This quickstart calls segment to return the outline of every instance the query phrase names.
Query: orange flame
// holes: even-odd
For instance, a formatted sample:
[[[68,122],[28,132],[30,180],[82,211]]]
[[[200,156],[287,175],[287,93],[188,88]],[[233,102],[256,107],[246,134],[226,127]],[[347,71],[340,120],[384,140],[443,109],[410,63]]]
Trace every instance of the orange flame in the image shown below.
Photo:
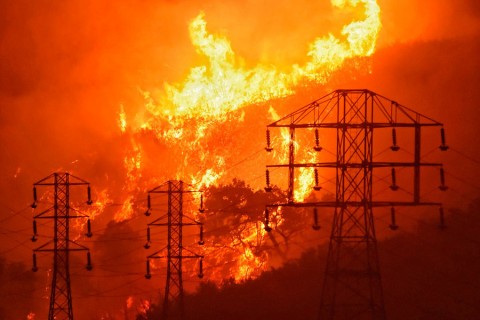
[[[283,72],[277,67],[259,65],[250,69],[244,66],[240,57],[236,56],[227,38],[221,35],[208,33],[204,12],[190,22],[189,30],[191,39],[198,53],[207,58],[208,63],[191,69],[186,79],[180,83],[164,85],[164,91],[158,97],[149,92],[143,92],[146,103],[145,107],[149,113],[148,118],[138,125],[137,129],[153,132],[160,139],[186,150],[185,160],[180,171],[185,178],[185,169],[194,163],[198,165],[192,179],[204,185],[215,183],[223,175],[226,159],[218,153],[214,154],[204,146],[210,129],[220,123],[231,121],[242,121],[242,115],[234,113],[247,105],[259,103],[293,94],[301,81],[307,80],[322,84],[326,82],[334,71],[339,69],[346,59],[369,56],[374,52],[378,33],[381,27],[379,6],[375,0],[332,0],[332,5],[341,9],[347,6],[364,8],[365,20],[354,21],[343,27],[340,38],[331,34],[315,39],[310,45],[306,63],[302,65],[296,64],[292,66],[290,72]],[[199,155],[201,167],[191,159],[192,154]]]
[[[122,133],[125,133],[127,126],[127,119],[123,104],[122,106],[121,104],[120,107],[120,111],[118,114],[118,124]]]
[[[133,296],[129,296],[126,301],[126,308],[129,309],[132,307],[134,300]]]
[[[149,310],[151,306],[151,302],[148,300],[141,300],[141,301],[137,309],[138,312],[143,315],[146,315]]]
[[[259,65],[252,69],[247,69],[241,64],[242,60],[235,55],[228,40],[221,36],[208,33],[204,13],[199,14],[189,25],[190,37],[199,54],[207,57],[209,64],[192,68],[186,80],[179,84],[165,84],[165,91],[163,96],[159,97],[159,105],[155,104],[150,100],[146,107],[152,115],[166,118],[170,121],[179,121],[183,118],[202,118],[219,120],[224,119],[225,115],[244,106],[286,96],[294,93],[294,88],[302,79],[306,78],[321,83],[325,83],[331,73],[341,67],[342,63],[349,58],[369,56],[374,52],[378,33],[381,27],[380,16],[380,9],[375,0],[332,0],[332,5],[342,8],[348,5],[356,7],[360,2],[364,5],[366,18],[362,21],[355,21],[345,26],[341,33],[347,39],[343,41],[332,34],[315,40],[310,46],[308,54],[309,60],[304,66],[294,65],[290,73],[282,73],[278,68]]]
[[[370,56],[374,53],[378,34],[381,27],[379,7],[376,0],[331,0],[332,5],[340,10],[348,6],[364,11],[364,19],[351,22],[343,27],[340,35],[329,34],[314,40],[310,45],[304,62],[292,65],[289,69],[260,64],[252,68],[246,67],[242,58],[236,55],[229,41],[225,36],[210,33],[208,29],[205,14],[201,13],[190,22],[189,29],[190,38],[198,54],[208,59],[206,64],[191,68],[185,80],[179,83],[165,83],[164,90],[157,94],[146,91],[142,92],[147,113],[137,115],[135,124],[128,123],[132,140],[132,149],[123,162],[127,172],[127,181],[123,191],[129,194],[124,201],[122,209],[114,216],[117,221],[128,219],[133,215],[133,193],[139,191],[138,180],[142,175],[142,147],[135,139],[135,134],[148,132],[158,140],[179,153],[176,175],[177,179],[190,179],[192,184],[198,189],[218,184],[225,174],[227,165],[237,157],[226,142],[217,142],[214,130],[221,130],[222,125],[233,126],[244,121],[243,107],[294,94],[302,83],[325,84],[333,73],[341,68],[348,59]],[[268,240],[264,230],[254,223],[248,223],[246,229],[242,231],[242,242],[233,237],[223,243],[225,250],[214,249],[211,253],[217,256],[218,262],[227,261],[230,265],[230,273],[237,281],[257,275],[267,267],[268,254],[257,254],[255,248]],[[299,170],[295,184],[295,201],[303,201],[311,191],[314,181],[311,169]],[[297,160],[305,162],[316,162],[316,153],[300,147],[299,139],[295,144]],[[118,122],[121,132],[127,132],[127,122],[124,109],[121,105]],[[290,143],[289,131],[285,128],[280,139],[274,140],[273,144],[286,145]],[[275,151],[271,154],[280,162],[288,162],[288,154]],[[273,213],[272,224],[282,224],[282,213],[280,209]],[[270,108],[269,112],[273,118],[279,118],[274,109]],[[275,148],[275,150],[285,150],[289,148]]]
[[[132,143],[133,147],[131,151],[127,155],[124,159],[124,165],[127,171],[127,176],[126,183],[124,186],[124,190],[127,194],[126,198],[123,200],[123,204],[120,210],[115,213],[114,220],[117,222],[128,220],[132,218],[134,214],[133,204],[134,202],[134,197],[133,193],[139,189],[138,182],[142,176],[141,172],[142,166],[142,151],[140,147],[136,143]]]
[[[307,196],[311,193],[315,181],[313,173],[311,168],[300,168],[300,173],[297,179],[297,185],[295,191],[294,198],[296,202],[303,202]],[[304,158],[307,162],[312,163],[317,162],[316,160],[317,156],[317,152],[313,151],[304,151]]]

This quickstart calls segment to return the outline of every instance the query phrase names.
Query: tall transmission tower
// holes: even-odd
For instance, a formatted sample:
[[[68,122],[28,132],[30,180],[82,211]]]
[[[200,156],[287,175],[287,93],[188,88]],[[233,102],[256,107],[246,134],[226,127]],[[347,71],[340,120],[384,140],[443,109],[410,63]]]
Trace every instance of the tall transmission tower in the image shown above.
[[[33,225],[33,236],[31,239],[34,243],[38,238],[37,227],[37,219],[52,219],[54,222],[54,235],[53,239],[33,250],[33,271],[38,272],[36,252],[53,252],[53,266],[49,313],[48,320],[73,320],[72,300],[70,280],[69,261],[70,252],[75,251],[87,251],[87,263],[86,267],[89,272],[92,268],[89,249],[70,238],[70,220],[76,218],[87,218],[87,225],[88,231],[86,237],[92,237],[90,220],[88,216],[80,213],[70,205],[70,186],[87,186],[87,204],[92,205],[90,186],[89,182],[68,173],[61,173],[54,173],[33,184],[33,195],[34,201],[31,207],[36,208],[38,203],[37,196],[37,187],[42,186],[53,187],[53,206],[34,216]]]
[[[334,211],[330,241],[320,305],[319,319],[386,319],[381,281],[373,212],[373,208],[384,207],[391,208],[391,230],[397,229],[395,218],[395,207],[404,206],[437,206],[440,210],[440,227],[444,227],[443,209],[441,203],[421,201],[420,192],[421,167],[440,167],[440,190],[446,190],[442,164],[421,162],[421,133],[423,127],[441,127],[441,151],[447,150],[444,131],[442,124],[382,96],[368,90],[337,90],[266,126],[267,127],[267,152],[273,151],[269,129],[277,127],[289,131],[288,152],[288,163],[267,165],[266,178],[267,182],[266,191],[271,190],[269,169],[279,167],[288,168],[288,191],[286,203],[267,204],[265,214],[265,226],[267,231],[271,230],[269,223],[269,209],[281,206],[302,207],[313,207],[314,219],[313,229],[319,230],[317,211],[318,207],[332,207]],[[336,183],[335,200],[329,201],[295,202],[295,178],[296,170],[302,168],[311,168],[315,183],[314,189],[319,191],[318,168],[335,170]],[[334,129],[336,136],[336,148],[335,161],[326,162],[296,163],[296,132],[303,128],[303,133],[314,134],[313,150],[321,152],[319,130]],[[400,169],[407,168],[413,169],[413,192],[405,199],[374,201],[373,191],[373,170],[391,170],[391,190],[395,192],[399,188],[396,181],[396,170]],[[374,161],[374,132],[376,141],[385,136],[385,130],[390,128],[392,136],[391,152],[397,152],[400,148],[397,144],[397,128],[404,130],[413,130],[413,161]]]
[[[163,184],[149,191],[147,199],[148,204],[148,208],[145,215],[150,216],[152,208],[152,194],[166,194],[168,197],[168,202],[167,213],[149,223],[147,229],[147,242],[144,247],[147,249],[151,246],[151,241],[150,226],[156,226],[167,227],[168,232],[167,237],[167,246],[155,252],[147,257],[145,278],[151,279],[150,266],[150,259],[167,258],[167,272],[162,319],[184,319],[184,306],[183,273],[182,264],[183,260],[188,258],[199,259],[199,270],[198,277],[203,279],[203,256],[195,253],[189,250],[183,246],[183,228],[187,226],[199,226],[200,230],[200,239],[197,244],[204,245],[203,234],[203,224],[184,214],[183,209],[184,195],[190,193],[196,193],[201,191],[186,189],[183,181],[168,181]],[[202,193],[199,212],[204,213],[203,202],[203,195]]]

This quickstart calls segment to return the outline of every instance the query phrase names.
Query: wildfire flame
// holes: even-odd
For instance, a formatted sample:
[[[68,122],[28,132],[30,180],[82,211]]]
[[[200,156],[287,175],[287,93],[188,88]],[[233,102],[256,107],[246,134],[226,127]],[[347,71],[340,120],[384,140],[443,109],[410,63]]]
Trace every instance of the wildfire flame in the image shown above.
[[[144,167],[142,146],[138,139],[148,133],[181,160],[176,163],[175,179],[189,180],[198,189],[218,184],[224,175],[228,164],[235,160],[237,155],[229,147],[234,141],[217,142],[215,133],[223,128],[234,126],[244,121],[244,107],[291,95],[304,83],[325,84],[333,73],[340,69],[346,60],[361,57],[368,57],[374,53],[378,34],[381,27],[379,6],[375,0],[331,0],[331,4],[338,9],[349,7],[364,11],[364,19],[351,22],[343,27],[340,35],[329,34],[314,40],[309,46],[305,62],[296,64],[287,69],[268,65],[258,65],[252,68],[246,67],[242,58],[236,55],[228,39],[223,35],[210,33],[207,27],[206,15],[202,12],[190,22],[189,29],[190,38],[198,54],[206,58],[207,64],[191,68],[185,80],[179,83],[165,83],[164,90],[157,94],[147,91],[142,92],[147,112],[139,114],[135,119],[136,123],[128,122],[129,127],[127,131],[127,118],[123,105],[118,115],[118,122],[121,132],[131,136],[131,149],[125,155],[124,165],[126,170],[125,195],[122,208],[115,216],[115,220],[120,221],[131,218],[133,214],[133,193],[143,191],[137,184]],[[242,231],[243,241],[235,258],[237,262],[231,269],[232,277],[239,279],[252,276],[252,270],[264,270],[267,257],[256,254],[251,242],[268,240],[263,231],[258,231],[258,225],[253,223]],[[303,201],[311,191],[314,180],[312,171],[305,169],[298,175],[295,188],[295,201]],[[316,162],[316,154],[306,149],[300,150],[296,144],[297,157],[306,162]],[[282,139],[273,143],[287,145],[291,142],[287,128],[282,133]],[[272,156],[280,161],[285,160],[286,155],[275,151]],[[236,238],[229,242],[230,248],[239,248]],[[272,106],[269,111],[272,118],[279,118]],[[278,219],[281,222],[281,212],[277,211]]]
[[[126,131],[127,125],[127,120],[125,111],[123,105],[120,105],[120,110],[118,114],[118,124],[122,133],[123,133]]]
[[[185,81],[178,84],[165,84],[165,91],[163,96],[159,97],[159,104],[149,103],[145,106],[152,115],[165,118],[176,123],[182,124],[184,118],[199,118],[220,120],[224,119],[227,114],[244,106],[285,96],[294,93],[295,86],[305,77],[320,83],[325,83],[331,73],[339,68],[347,58],[370,56],[374,51],[378,33],[381,26],[380,17],[380,9],[375,0],[332,0],[332,5],[342,8],[348,5],[356,6],[362,3],[365,8],[366,19],[362,21],[355,21],[345,26],[341,32],[345,40],[339,39],[332,34],[315,40],[311,45],[308,53],[309,61],[302,66],[293,65],[290,73],[281,72],[277,67],[259,65],[252,69],[246,69],[233,51],[228,40],[221,36],[208,33],[204,13],[199,14],[191,23],[189,29],[191,39],[198,53],[208,58],[209,64],[192,68]]]
[[[133,296],[129,296],[126,301],[126,308],[129,309],[132,307],[134,299]]]

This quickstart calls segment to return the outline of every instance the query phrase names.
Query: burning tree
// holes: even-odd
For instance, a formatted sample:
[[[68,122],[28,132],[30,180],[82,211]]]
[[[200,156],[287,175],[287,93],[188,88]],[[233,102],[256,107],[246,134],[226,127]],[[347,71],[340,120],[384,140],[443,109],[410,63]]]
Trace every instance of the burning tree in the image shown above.
[[[216,280],[232,278],[237,281],[257,276],[268,268],[271,263],[285,262],[290,256],[291,244],[307,226],[302,216],[307,213],[286,208],[277,211],[271,219],[276,232],[268,233],[264,231],[263,216],[265,204],[271,201],[283,201],[286,197],[285,192],[278,187],[274,187],[271,193],[263,190],[255,190],[243,181],[236,179],[229,184],[210,187],[206,193],[206,200],[205,205],[207,209],[206,218],[207,226],[206,231],[207,251],[206,255],[207,263],[212,271],[210,278]]]

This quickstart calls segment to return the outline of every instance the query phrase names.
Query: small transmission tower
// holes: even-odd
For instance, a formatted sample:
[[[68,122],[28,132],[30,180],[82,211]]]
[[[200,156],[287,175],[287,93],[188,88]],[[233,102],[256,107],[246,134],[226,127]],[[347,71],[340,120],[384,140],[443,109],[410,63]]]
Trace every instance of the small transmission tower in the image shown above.
[[[33,237],[30,239],[35,242],[38,236],[36,219],[53,219],[54,223],[54,239],[33,250],[33,272],[38,271],[36,260],[36,252],[53,252],[54,255],[53,262],[52,280],[49,313],[48,320],[72,320],[73,316],[69,266],[69,256],[71,251],[87,251],[87,264],[86,268],[90,271],[92,268],[89,249],[70,238],[70,219],[77,218],[90,218],[86,215],[83,215],[70,206],[70,186],[87,186],[87,204],[92,205],[90,185],[87,181],[67,173],[54,173],[35,183],[33,189],[33,195],[34,201],[31,207],[36,208],[38,203],[37,200],[37,186],[44,186],[53,187],[54,206],[34,216],[33,225]],[[92,237],[90,219],[87,222],[88,231],[86,237]]]
[[[386,319],[381,281],[373,212],[374,207],[390,207],[392,223],[389,227],[393,230],[398,228],[395,221],[395,207],[428,205],[440,207],[440,223],[443,228],[443,210],[440,203],[422,201],[420,197],[420,180],[421,166],[440,167],[441,184],[440,189],[445,190],[443,167],[441,163],[426,163],[421,161],[421,129],[425,127],[441,126],[441,151],[446,150],[444,130],[441,123],[420,114],[395,102],[368,90],[336,90],[267,126],[267,152],[272,151],[269,128],[282,128],[289,131],[288,154],[288,163],[267,165],[266,178],[267,182],[266,191],[271,190],[269,168],[276,167],[288,168],[288,191],[286,203],[267,204],[265,215],[265,228],[269,232],[269,209],[281,206],[302,207],[313,207],[315,231],[319,229],[317,211],[318,207],[334,207],[334,213],[320,307],[319,320],[344,319]],[[314,190],[320,190],[318,179],[318,168],[335,170],[336,182],[335,199],[331,201],[295,202],[295,170],[300,168],[311,168],[315,181]],[[392,182],[390,188],[393,192],[399,189],[396,183],[396,168],[413,168],[413,198],[399,201],[375,201],[373,195],[373,172],[382,168],[390,169]],[[336,160],[329,162],[299,163],[295,161],[297,148],[296,133],[298,129],[307,129],[314,134],[313,150],[319,152],[324,148],[320,145],[319,130],[333,129],[336,137]],[[412,161],[374,161],[374,131],[377,138],[385,137],[385,130],[390,128],[392,136],[391,151],[395,152],[401,149],[397,144],[396,128],[413,129],[414,149]]]
[[[203,245],[203,224],[188,216],[183,213],[183,208],[184,194],[191,193],[202,192],[198,191],[185,189],[184,181],[167,181],[167,182],[149,191],[147,199],[148,208],[144,215],[151,216],[151,194],[168,194],[168,204],[167,213],[155,220],[149,223],[147,229],[147,242],[144,247],[147,249],[151,246],[150,226],[158,226],[167,227],[168,231],[167,246],[155,252],[147,257],[145,278],[151,279],[150,266],[150,260],[154,259],[167,258],[167,274],[164,299],[163,312],[163,319],[183,319],[184,315],[183,273],[182,266],[182,260],[189,258],[199,259],[199,270],[198,277],[203,279],[203,256],[195,253],[187,249],[183,246],[183,227],[190,226],[200,226],[200,236],[199,245]],[[203,195],[202,193],[199,212],[204,213],[203,202]],[[188,254],[183,254],[185,250]]]

